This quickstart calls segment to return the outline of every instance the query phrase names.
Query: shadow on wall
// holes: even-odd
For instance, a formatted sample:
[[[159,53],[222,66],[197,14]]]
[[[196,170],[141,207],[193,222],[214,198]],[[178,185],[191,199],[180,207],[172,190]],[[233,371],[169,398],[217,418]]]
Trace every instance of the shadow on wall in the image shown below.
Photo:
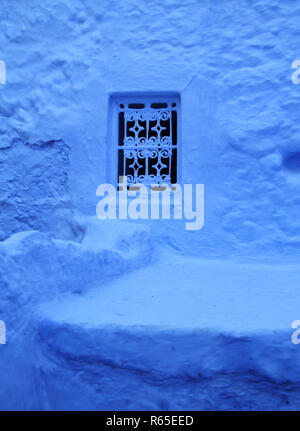
[[[294,151],[296,152],[291,152],[284,155],[282,164],[284,168],[285,169],[290,172],[293,173],[299,173],[300,171],[300,151]]]

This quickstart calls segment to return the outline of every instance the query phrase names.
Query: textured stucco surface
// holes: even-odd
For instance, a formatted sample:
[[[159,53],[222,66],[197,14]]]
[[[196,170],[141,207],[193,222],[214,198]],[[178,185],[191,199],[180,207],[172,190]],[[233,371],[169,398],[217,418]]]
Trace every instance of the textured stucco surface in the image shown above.
[[[7,85],[0,88],[1,124],[0,147],[9,146],[14,138],[29,142],[62,140],[70,149],[69,192],[77,209],[93,215],[96,206],[95,189],[106,179],[107,163],[107,147],[115,144],[106,140],[108,100],[110,93],[128,91],[178,91],[182,101],[181,165],[183,182],[204,183],[206,188],[205,229],[190,236],[173,224],[167,227],[169,237],[176,237],[183,249],[205,254],[240,254],[265,253],[294,255],[299,243],[299,202],[300,176],[298,159],[300,150],[298,113],[299,88],[291,83],[291,65],[299,51],[298,23],[300,14],[300,5],[291,1],[232,1],[228,4],[220,1],[172,0],[147,2],[138,0],[128,2],[106,1],[23,1],[12,8],[12,2],[5,0],[1,3],[1,55],[7,66]]]
[[[8,147],[0,149],[0,191],[1,195],[0,230],[0,240],[4,239],[16,232],[32,229],[49,232],[62,239],[78,240],[82,238],[82,228],[74,219],[74,213],[72,203],[70,199],[68,186],[69,148],[61,141],[36,142],[32,144],[18,140],[11,141]]]
[[[7,345],[0,345],[0,409],[148,409],[297,409],[299,401],[298,347],[290,342],[292,320],[296,318],[298,271],[297,265],[300,240],[300,126],[298,110],[300,90],[291,80],[293,60],[300,58],[300,4],[294,1],[246,0],[214,1],[202,0],[125,0],[85,0],[0,0],[0,59],[6,62],[6,85],[0,85],[0,318],[7,323]],[[95,216],[97,186],[109,180],[110,164],[109,155],[114,155],[116,143],[111,140],[110,97],[116,93],[167,92],[180,95],[181,127],[179,162],[181,183],[205,184],[205,227],[198,232],[184,231],[185,221],[99,221]],[[106,322],[91,317],[104,297]],[[130,274],[126,273],[149,263],[149,269]],[[236,334],[243,322],[248,334]],[[121,296],[114,302],[115,288],[121,289]],[[51,315],[49,301],[59,304]],[[273,272],[271,267],[279,262],[283,265]],[[188,320],[184,319],[180,309],[185,309]]]

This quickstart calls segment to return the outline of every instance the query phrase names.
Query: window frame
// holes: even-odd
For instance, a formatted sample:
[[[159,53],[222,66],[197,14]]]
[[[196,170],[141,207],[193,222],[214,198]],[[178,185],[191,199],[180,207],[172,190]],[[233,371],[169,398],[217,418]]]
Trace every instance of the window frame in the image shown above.
[[[177,163],[176,172],[177,184],[180,184],[181,180],[181,151],[181,110],[180,97],[178,93],[167,93],[169,92],[151,93],[146,92],[144,93],[119,93],[110,96],[108,122],[109,122],[108,147],[108,153],[107,155],[109,168],[108,169],[108,181],[115,186],[118,187],[118,169],[119,121],[118,115],[119,113],[119,105],[123,103],[138,103],[142,104],[146,102],[157,103],[176,103],[177,119]],[[147,187],[150,185],[143,184]]]

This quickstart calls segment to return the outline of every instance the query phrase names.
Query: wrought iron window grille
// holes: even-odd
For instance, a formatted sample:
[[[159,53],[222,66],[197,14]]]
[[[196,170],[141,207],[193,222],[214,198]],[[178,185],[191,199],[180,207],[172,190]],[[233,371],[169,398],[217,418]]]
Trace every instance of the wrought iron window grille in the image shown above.
[[[138,184],[142,184],[146,186],[154,185],[157,190],[163,189],[165,185],[177,184],[178,148],[178,117],[179,103],[176,97],[167,97],[163,98],[149,97],[145,97],[141,103],[140,99],[135,101],[132,97],[130,100],[118,100],[117,107],[118,129],[118,156],[117,171],[119,188],[121,185],[120,179],[126,176],[127,180],[127,187],[133,190],[138,189]]]

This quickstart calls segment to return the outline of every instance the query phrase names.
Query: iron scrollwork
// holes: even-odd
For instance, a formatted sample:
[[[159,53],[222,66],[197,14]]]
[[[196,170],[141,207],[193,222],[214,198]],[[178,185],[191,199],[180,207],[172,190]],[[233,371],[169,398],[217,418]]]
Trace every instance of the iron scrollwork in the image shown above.
[[[123,103],[119,105],[119,132],[118,153],[119,151],[118,177],[126,176],[128,185],[132,185],[142,183],[145,185],[156,184],[169,184],[176,183],[177,179],[177,108],[176,103],[152,103],[150,102],[141,104]]]

